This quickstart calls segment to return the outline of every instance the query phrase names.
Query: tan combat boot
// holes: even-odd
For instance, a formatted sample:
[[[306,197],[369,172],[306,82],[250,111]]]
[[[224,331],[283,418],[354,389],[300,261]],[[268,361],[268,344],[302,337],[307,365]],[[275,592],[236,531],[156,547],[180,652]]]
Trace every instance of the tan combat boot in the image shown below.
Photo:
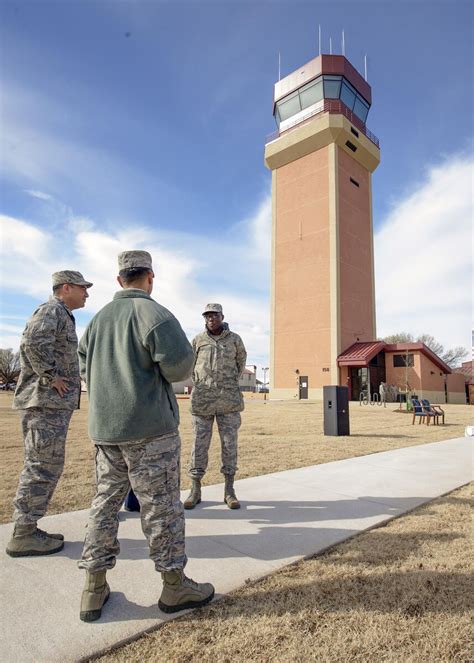
[[[185,509],[192,509],[201,502],[201,480],[193,477],[191,491],[189,495],[185,500],[183,505]]]
[[[165,613],[172,613],[187,609],[200,607],[210,602],[214,596],[214,588],[212,584],[208,583],[197,583],[191,579],[186,577],[182,569],[178,569],[170,571],[162,572],[163,586],[163,590],[157,606]]]
[[[106,579],[106,571],[101,571],[94,573],[86,571],[86,580],[81,599],[80,614],[80,620],[87,622],[91,622],[100,618],[103,606],[107,601],[110,595],[110,589]]]
[[[53,554],[60,551],[64,546],[64,541],[55,537],[50,536],[45,532],[37,528],[35,524],[31,525],[20,525],[16,524],[14,528],[13,536],[7,545],[6,551],[11,557],[38,556]]]
[[[234,475],[225,475],[225,484],[224,501],[230,509],[240,509],[240,504],[236,496],[234,488]]]

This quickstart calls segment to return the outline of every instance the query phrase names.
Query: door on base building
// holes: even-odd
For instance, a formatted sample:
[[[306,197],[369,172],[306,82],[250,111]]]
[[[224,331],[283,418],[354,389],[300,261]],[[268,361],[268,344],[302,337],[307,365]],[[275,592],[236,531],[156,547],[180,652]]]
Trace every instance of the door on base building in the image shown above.
[[[299,376],[299,399],[308,399],[308,376]]]

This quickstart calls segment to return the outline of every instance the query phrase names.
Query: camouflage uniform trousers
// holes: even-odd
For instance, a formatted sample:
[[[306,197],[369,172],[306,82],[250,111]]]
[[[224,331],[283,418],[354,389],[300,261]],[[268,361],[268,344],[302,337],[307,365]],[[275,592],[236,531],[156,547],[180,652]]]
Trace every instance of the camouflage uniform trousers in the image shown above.
[[[181,440],[178,432],[139,441],[135,440],[112,445],[101,445],[96,442],[96,461],[97,491],[91,506],[82,556],[78,567],[93,573],[113,568],[120,550],[120,545],[117,536],[119,524],[118,514],[130,486],[138,498],[141,508],[140,514],[142,528],[149,545],[149,553],[157,571],[162,571],[185,568],[187,560],[185,553],[185,526],[183,506],[180,500],[180,460]]]
[[[21,422],[24,441],[24,466],[20,476],[16,496],[13,502],[14,508],[13,521],[19,525],[35,524],[45,514],[64,467],[65,451],[65,444],[72,411],[48,408],[31,407],[20,411]]]
[[[241,423],[241,416],[239,411],[230,413],[213,415],[192,415],[192,423],[195,436],[188,473],[189,477],[202,479],[207,469],[208,463],[208,453],[211,440],[214,418],[216,419],[221,442],[221,456],[222,462],[221,473],[225,475],[235,475],[238,469],[237,464],[237,449],[238,433]]]

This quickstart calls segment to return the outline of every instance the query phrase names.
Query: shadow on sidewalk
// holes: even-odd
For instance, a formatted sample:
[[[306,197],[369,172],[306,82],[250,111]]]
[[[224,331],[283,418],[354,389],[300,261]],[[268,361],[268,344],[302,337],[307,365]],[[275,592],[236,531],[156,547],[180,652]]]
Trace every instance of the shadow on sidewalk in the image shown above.
[[[186,550],[190,558],[212,559],[249,557],[266,561],[311,554],[352,536],[364,529],[379,524],[413,508],[414,501],[420,504],[432,499],[428,497],[390,498],[390,505],[379,502],[376,496],[353,499],[304,501],[273,500],[253,502],[241,502],[241,510],[230,511],[217,501],[204,502],[191,512],[186,512],[188,527],[186,539]],[[121,548],[119,559],[135,560],[148,558],[148,545],[144,535],[136,538],[120,537],[120,526],[118,536]],[[74,559],[80,559],[83,541],[66,541],[64,549],[56,555]],[[139,521],[139,514],[127,514],[125,518]],[[193,521],[197,522],[191,535],[189,531]],[[344,521],[344,526],[337,526],[337,521]],[[137,522],[137,527],[141,529],[141,523]]]

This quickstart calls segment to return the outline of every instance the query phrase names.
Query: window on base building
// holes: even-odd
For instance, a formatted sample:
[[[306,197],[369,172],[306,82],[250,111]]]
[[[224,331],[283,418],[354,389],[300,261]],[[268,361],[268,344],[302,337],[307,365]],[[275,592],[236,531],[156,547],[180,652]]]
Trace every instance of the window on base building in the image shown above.
[[[393,354],[393,367],[414,367],[414,354]]]

